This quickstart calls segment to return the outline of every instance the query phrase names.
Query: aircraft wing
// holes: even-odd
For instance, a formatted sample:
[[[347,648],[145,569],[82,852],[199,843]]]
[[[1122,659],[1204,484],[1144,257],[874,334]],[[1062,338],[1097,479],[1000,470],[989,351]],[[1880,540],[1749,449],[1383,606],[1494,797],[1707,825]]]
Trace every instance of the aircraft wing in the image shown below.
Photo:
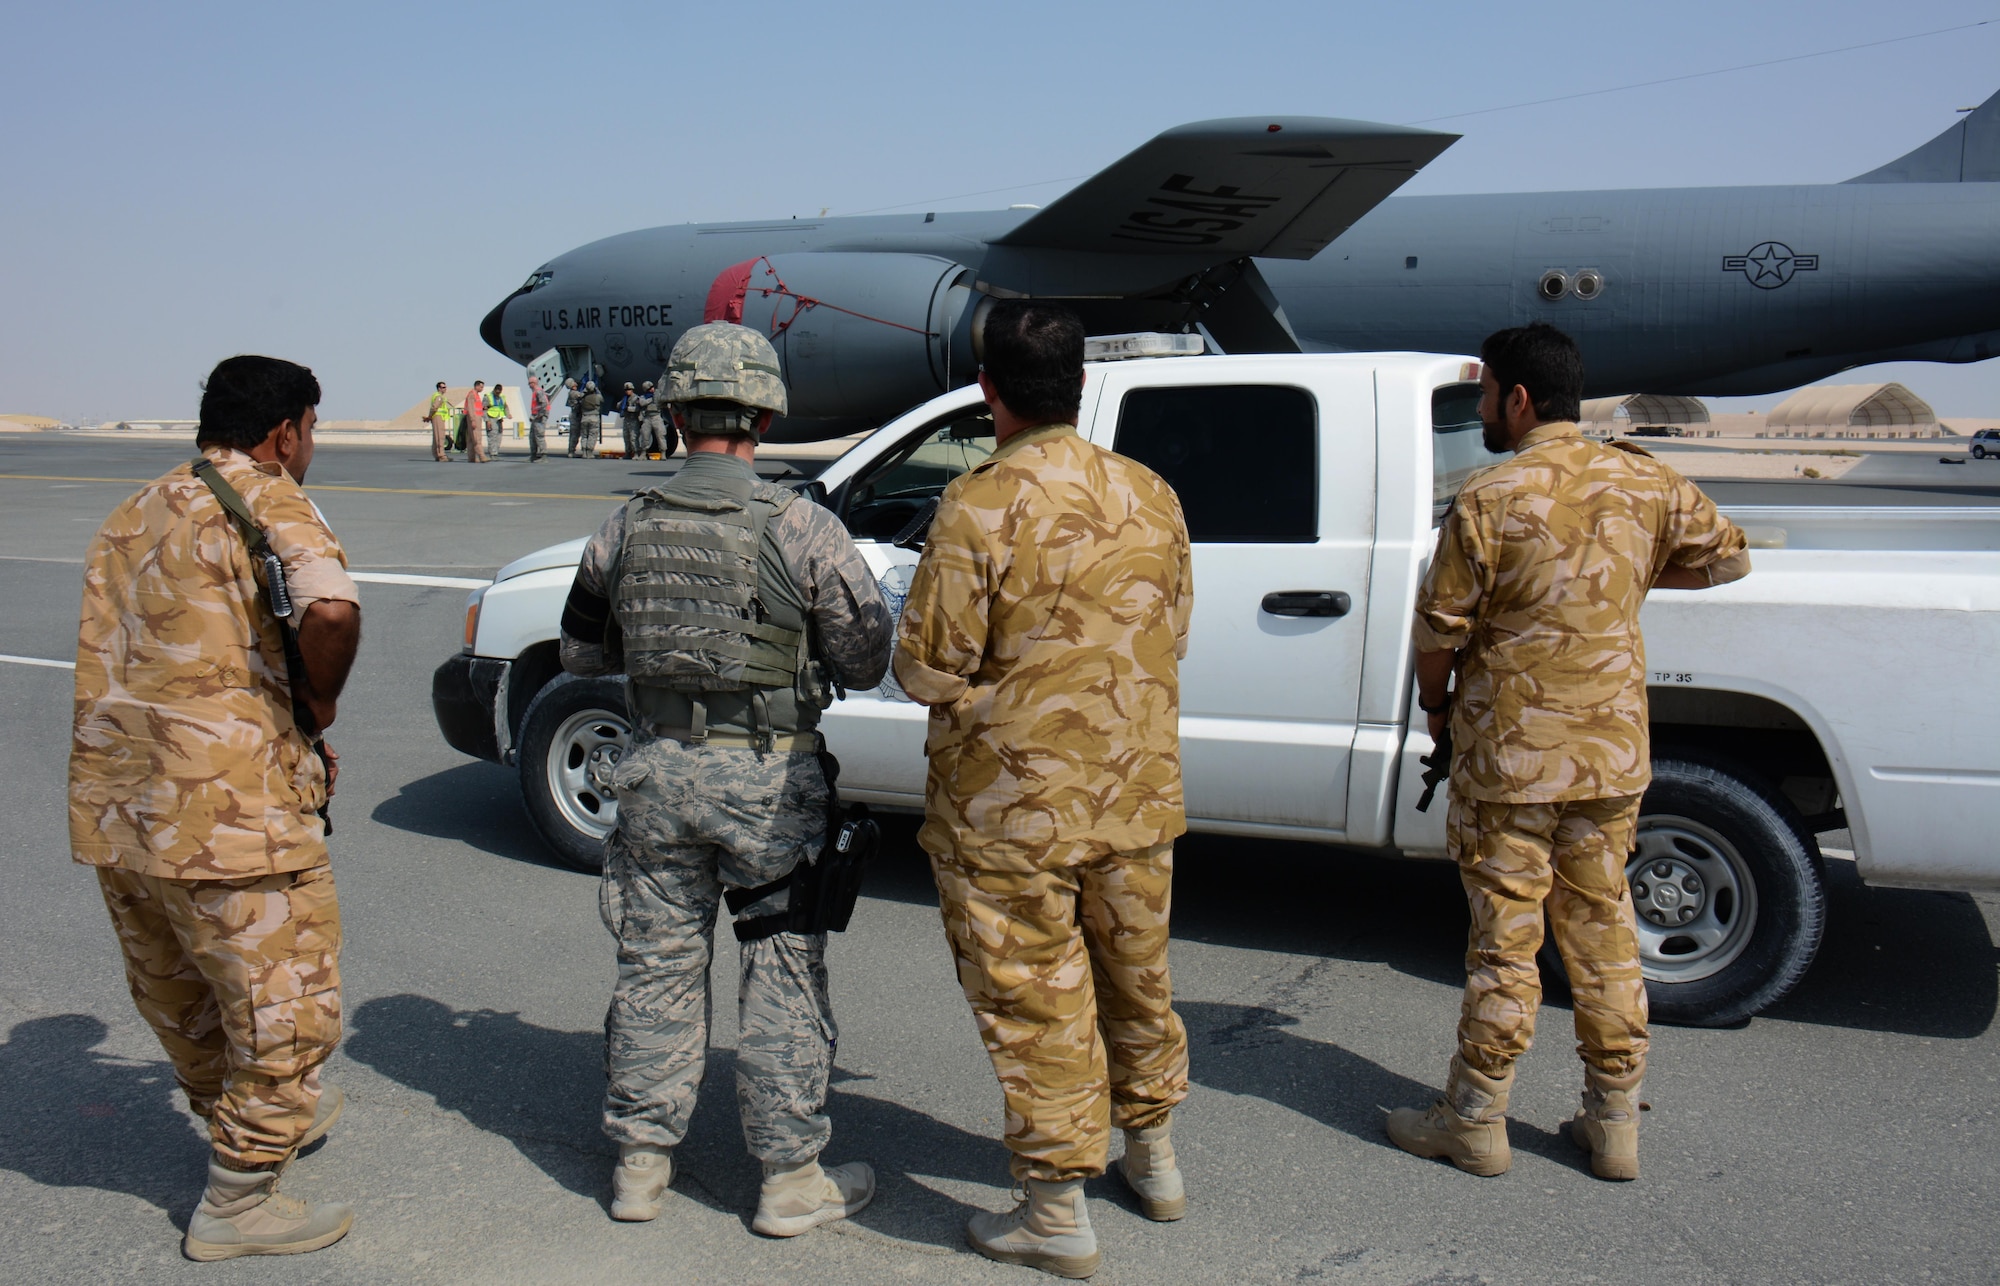
[[[1415,128],[1318,117],[1246,117],[1191,123],[1166,131],[1088,179],[996,241],[995,245],[1098,253],[1200,255],[1219,261],[1245,256],[1310,259],[1461,136]]]

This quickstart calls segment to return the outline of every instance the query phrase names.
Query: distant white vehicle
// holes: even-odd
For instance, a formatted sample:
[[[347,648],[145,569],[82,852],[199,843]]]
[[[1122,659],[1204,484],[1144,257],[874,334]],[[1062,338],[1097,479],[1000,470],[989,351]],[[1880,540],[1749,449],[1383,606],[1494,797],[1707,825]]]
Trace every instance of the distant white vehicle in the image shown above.
[[[1960,889],[2000,885],[2000,686],[1937,678],[1981,673],[2000,652],[2000,509],[1732,509],[1753,537],[1753,575],[1701,594],[1660,590],[1645,607],[1655,779],[1645,801],[1631,878],[1654,1014],[1670,1021],[1729,1024],[1787,994],[1814,959],[1825,914],[1818,833],[1848,829],[1862,877],[1872,884]],[[1182,738],[1189,826],[1197,832],[1281,837],[1376,853],[1442,857],[1445,807],[1415,811],[1428,735],[1413,722],[1413,600],[1445,505],[1468,474],[1492,461],[1481,444],[1470,360],[1417,354],[1167,357],[1091,365],[1079,429],[1092,440],[1147,463],[1177,489],[1195,542],[1196,616],[1182,676]],[[469,600],[464,651],[437,670],[433,704],[447,741],[471,755],[518,765],[529,814],[563,860],[594,870],[617,809],[606,774],[628,737],[622,682],[564,676],[555,657],[558,622],[582,539],[520,558]],[[880,428],[802,489],[841,515],[893,601],[899,603],[918,554],[896,544],[948,482],[991,452],[993,428],[975,386],[941,396]],[[834,706],[824,724],[846,795],[884,807],[921,807],[925,713],[889,683]]]

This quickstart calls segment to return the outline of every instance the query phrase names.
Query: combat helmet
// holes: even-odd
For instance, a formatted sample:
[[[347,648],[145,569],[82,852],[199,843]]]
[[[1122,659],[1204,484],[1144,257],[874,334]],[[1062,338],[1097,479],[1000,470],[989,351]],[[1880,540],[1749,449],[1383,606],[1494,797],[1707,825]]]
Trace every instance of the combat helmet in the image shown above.
[[[755,330],[731,323],[717,322],[693,327],[683,334],[672,349],[665,375],[664,402],[681,405],[687,431],[699,435],[753,434],[759,413],[768,410],[783,416],[787,410],[787,396],[777,353],[767,338]]]

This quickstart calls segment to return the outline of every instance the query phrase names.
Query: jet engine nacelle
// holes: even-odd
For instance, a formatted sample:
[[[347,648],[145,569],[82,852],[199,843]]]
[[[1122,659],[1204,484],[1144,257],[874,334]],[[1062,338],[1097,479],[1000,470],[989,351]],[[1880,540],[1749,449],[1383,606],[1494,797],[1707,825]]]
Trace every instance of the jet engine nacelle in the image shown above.
[[[936,256],[892,253],[808,252],[762,257],[723,272],[710,293],[705,320],[737,320],[770,336],[784,366],[792,419],[879,418],[884,407],[907,407],[974,380],[977,369],[971,342],[975,274],[964,265]]]

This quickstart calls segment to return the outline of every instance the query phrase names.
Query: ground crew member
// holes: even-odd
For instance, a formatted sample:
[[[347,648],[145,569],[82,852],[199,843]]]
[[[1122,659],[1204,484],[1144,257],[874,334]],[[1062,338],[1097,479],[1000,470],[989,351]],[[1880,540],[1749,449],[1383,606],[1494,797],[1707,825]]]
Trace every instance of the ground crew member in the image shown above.
[[[1415,625],[1420,699],[1434,739],[1449,729],[1457,752],[1450,776],[1449,850],[1459,866],[1471,911],[1466,990],[1446,1090],[1429,1110],[1398,1109],[1386,1119],[1391,1139],[1417,1156],[1442,1157],[1476,1175],[1498,1175],[1510,1166],[1505,1120],[1515,1062],[1529,1047],[1540,996],[1538,963],[1545,914],[1570,976],[1585,1089],[1570,1134],[1602,1179],[1637,1178],[1637,1107],[1648,1043],[1646,998],[1626,872],[1642,795],[1651,779],[1641,607],[1649,588],[1699,589],[1739,579],[1750,570],[1745,537],[1696,486],[1634,445],[1586,439],[1577,426],[1583,382],[1581,355],[1570,337],[1544,323],[1497,332],[1483,344],[1481,417],[1488,450],[1515,453],[1467,482],[1447,517],[1417,604]]]
[[[678,434],[669,429],[661,413],[654,381],[644,381],[640,394],[641,430],[641,448],[650,460],[662,460],[672,455],[677,443]]]
[[[446,462],[452,439],[454,410],[447,392],[446,382],[440,380],[436,385],[434,394],[428,405],[425,416],[431,427],[432,432],[434,461]]]
[[[550,399],[542,388],[537,377],[530,373],[528,380],[530,407],[529,438],[530,462],[537,462],[544,458],[547,421],[550,408]]]
[[[208,377],[200,405],[199,457],[140,489],[107,518],[87,553],[77,658],[68,819],[74,861],[94,867],[122,950],[130,993],[161,1042],[193,1112],[207,1120],[212,1149],[207,1188],[186,1229],[185,1253],[201,1260],[316,1250],[344,1237],[355,1216],[347,1205],[310,1205],[276,1192],[280,1170],[339,1117],[342,1095],[320,1081],[320,1068],[338,1042],[340,919],[322,820],[338,765],[330,750],[315,754],[316,733],[330,726],[360,638],[358,596],[340,545],[300,486],[312,458],[319,384],[307,368],[273,358],[241,355],[221,362]],[[289,604],[269,584],[264,552],[281,562]],[[284,637],[273,603],[296,625],[296,645]]]
[[[484,394],[484,380],[476,380],[466,396],[462,408],[462,423],[464,459],[468,462],[486,462],[486,442],[483,427],[486,421],[487,403]]]
[[[596,458],[601,427],[601,408],[604,398],[593,379],[586,377],[581,385],[580,396],[572,395],[579,407],[578,432],[581,439],[580,453],[587,458]],[[577,445],[573,443],[573,454],[578,452]]]
[[[637,408],[637,395],[634,384],[628,381],[624,386],[623,392],[616,408],[621,420],[621,433],[625,450],[625,459],[638,459],[638,443],[639,416]]]
[[[579,455],[581,414],[581,393],[574,377],[564,379],[567,409],[567,434],[568,438],[567,455],[573,458]]]
[[[495,384],[485,398],[486,407],[483,422],[485,432],[486,458],[497,459],[504,436],[505,419],[507,412],[502,386]]]
[[[671,351],[667,395],[690,446],[687,462],[664,487],[645,491],[614,512],[586,547],[562,620],[561,661],[572,674],[628,673],[634,742],[614,769],[620,821],[608,844],[600,907],[618,943],[618,981],[606,1022],[609,1077],[603,1128],[620,1146],[611,1213],[618,1220],[652,1220],[671,1175],[671,1152],[687,1131],[703,1071],[709,962],[718,903],[728,889],[740,939],[750,919],[790,910],[791,887],[760,891],[821,853],[829,794],[816,729],[834,686],[875,686],[886,672],[893,625],[878,586],[839,520],[828,510],[758,478],[752,464],[760,436],[787,404],[777,356],[766,338],[741,326],[713,323],[688,330]],[[827,992],[824,933],[781,932],[742,941],[737,1092],[747,1146],[764,1170],[754,1230],[787,1237],[860,1210],[874,1195],[873,1170],[857,1163],[822,1169],[817,1160],[831,1135],[824,1109],[836,1035]]]
[[[1010,1213],[975,1215],[967,1238],[983,1255],[1068,1276],[1088,1276],[1099,1263],[1082,1184],[1105,1169],[1111,1124],[1126,1132],[1122,1174],[1150,1219],[1180,1219],[1186,1202],[1170,1139],[1169,1113],[1188,1093],[1185,1029],[1172,1010],[1167,954],[1173,839],[1185,830],[1178,739],[1178,658],[1184,656],[1193,598],[1189,538],[1175,493],[1150,469],[1084,441],[1075,428],[1083,381],[1084,330],[1074,314],[1050,304],[1003,300],[986,320],[981,386],[992,412],[998,449],[944,491],[902,614],[894,671],[906,694],[930,708],[926,818],[918,839],[931,856],[950,948],[1007,1101],[1007,1144],[1027,1198]]]

